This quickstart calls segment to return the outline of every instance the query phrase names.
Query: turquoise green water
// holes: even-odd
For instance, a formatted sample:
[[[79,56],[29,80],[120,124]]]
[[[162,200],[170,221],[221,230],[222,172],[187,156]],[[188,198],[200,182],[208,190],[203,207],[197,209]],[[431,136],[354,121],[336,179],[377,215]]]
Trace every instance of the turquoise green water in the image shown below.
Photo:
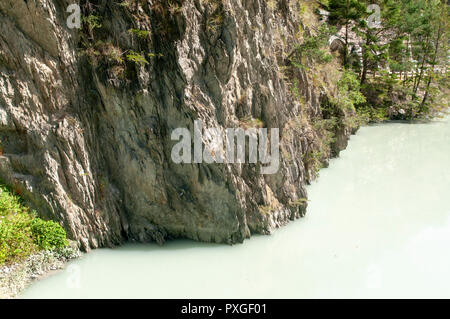
[[[319,180],[309,187],[309,209],[306,217],[278,230],[271,236],[256,236],[241,245],[227,246],[181,241],[169,242],[162,247],[155,245],[128,245],[122,248],[97,250],[69,264],[67,268],[45,279],[35,283],[22,294],[22,298],[319,298],[338,297],[342,298],[395,297],[450,297],[450,118],[426,124],[385,124],[362,128],[351,140],[348,149],[342,152],[340,158],[331,161],[330,167],[321,171]]]

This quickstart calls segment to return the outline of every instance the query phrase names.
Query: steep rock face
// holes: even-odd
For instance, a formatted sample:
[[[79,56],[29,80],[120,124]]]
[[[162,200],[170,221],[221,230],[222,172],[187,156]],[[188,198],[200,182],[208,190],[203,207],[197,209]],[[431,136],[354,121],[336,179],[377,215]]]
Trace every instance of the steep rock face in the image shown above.
[[[303,97],[303,104],[290,93],[290,82],[283,73],[288,55],[296,44],[301,1],[233,0],[132,1],[80,1],[84,16],[101,16],[101,28],[86,22],[82,30],[70,30],[66,24],[68,0],[0,0],[0,138],[3,152],[0,161],[0,173],[3,180],[12,185],[44,217],[58,220],[84,249],[117,244],[127,239],[162,243],[165,239],[181,237],[204,241],[227,243],[241,242],[254,233],[267,233],[305,213],[306,183],[314,176],[304,159],[310,145],[319,138],[309,123],[309,118],[321,116],[320,104],[334,93],[323,87],[315,86],[303,69],[293,73]],[[200,120],[208,127],[231,128],[248,126],[252,119],[258,119],[266,128],[280,128],[281,148],[280,170],[274,175],[260,175],[260,164],[175,164],[170,157],[172,148],[171,133],[175,128],[187,128],[193,132],[194,120]],[[344,127],[339,132],[336,152],[346,144],[350,130]],[[129,53],[140,53],[148,62],[123,61]],[[142,35],[129,29],[151,31]]]

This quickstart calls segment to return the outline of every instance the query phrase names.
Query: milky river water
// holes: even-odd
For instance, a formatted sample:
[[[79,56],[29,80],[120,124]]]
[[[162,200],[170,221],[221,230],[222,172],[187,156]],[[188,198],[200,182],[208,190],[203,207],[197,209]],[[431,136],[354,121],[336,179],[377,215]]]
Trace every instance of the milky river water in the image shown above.
[[[280,229],[270,236],[256,236],[242,244],[232,246],[200,243],[184,240],[171,241],[160,247],[155,244],[134,244],[114,249],[98,249],[68,264],[67,268],[33,284],[21,294],[21,298],[336,298],[450,297],[450,117],[430,123],[420,124],[391,123],[365,127],[352,137],[349,146],[338,158],[331,161],[329,168],[321,170],[319,179],[309,187],[309,206],[307,216]]]

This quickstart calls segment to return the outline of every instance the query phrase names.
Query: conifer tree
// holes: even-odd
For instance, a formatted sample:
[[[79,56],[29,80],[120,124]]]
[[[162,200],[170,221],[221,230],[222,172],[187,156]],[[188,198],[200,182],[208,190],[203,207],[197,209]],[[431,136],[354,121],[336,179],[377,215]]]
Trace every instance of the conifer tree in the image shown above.
[[[354,27],[359,24],[360,20],[364,15],[364,12],[367,11],[366,7],[362,1],[354,0],[330,0],[328,5],[329,15],[329,22],[332,24],[342,26],[345,28],[344,43],[344,48],[343,61],[344,67],[349,68],[349,31]]]

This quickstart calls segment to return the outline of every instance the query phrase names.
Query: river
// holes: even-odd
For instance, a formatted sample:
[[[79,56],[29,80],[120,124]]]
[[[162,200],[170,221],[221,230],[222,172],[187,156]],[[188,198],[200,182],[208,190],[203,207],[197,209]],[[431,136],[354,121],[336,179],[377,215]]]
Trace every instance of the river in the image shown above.
[[[98,249],[68,264],[67,268],[33,284],[21,294],[21,298],[335,298],[416,298],[450,298],[450,117],[441,120],[420,124],[390,123],[363,127],[351,140],[347,149],[325,169],[321,170],[319,179],[308,187],[310,201],[307,216],[280,229],[270,236],[255,236],[243,244],[232,246],[199,243],[186,240],[169,241],[162,247],[152,244],[131,244],[115,249]]]

